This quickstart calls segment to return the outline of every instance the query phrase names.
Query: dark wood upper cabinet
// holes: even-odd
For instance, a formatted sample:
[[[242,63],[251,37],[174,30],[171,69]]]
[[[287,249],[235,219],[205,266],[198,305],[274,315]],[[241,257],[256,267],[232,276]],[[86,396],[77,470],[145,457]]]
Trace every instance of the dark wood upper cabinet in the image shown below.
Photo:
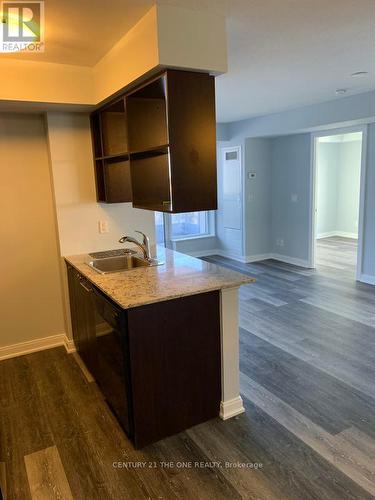
[[[125,108],[125,102],[123,97],[121,99],[99,110],[91,115],[91,125],[97,194],[97,200],[100,202],[110,203],[131,202],[132,196],[130,174],[130,166],[128,150]]]
[[[122,99],[102,110],[100,115],[103,143],[103,155],[104,157],[128,153],[126,120],[124,99]]]
[[[129,94],[126,97],[128,130],[129,150],[132,152],[141,152],[154,149],[167,144],[168,142],[166,87],[167,81],[167,75],[162,76]]]
[[[214,77],[204,73],[175,70],[166,70],[161,74],[143,83],[124,96],[92,114],[91,119],[98,201],[110,202],[133,201],[133,207],[173,213],[209,210],[217,210],[216,143],[215,95]],[[122,161],[114,161],[118,156],[122,156]]]

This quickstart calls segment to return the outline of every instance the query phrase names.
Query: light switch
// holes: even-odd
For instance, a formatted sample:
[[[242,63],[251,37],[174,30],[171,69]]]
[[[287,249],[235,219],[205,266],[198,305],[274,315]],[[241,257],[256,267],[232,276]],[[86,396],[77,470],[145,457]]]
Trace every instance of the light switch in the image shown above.
[[[248,175],[248,179],[252,180],[256,179],[256,172],[249,172]]]
[[[292,194],[291,197],[291,201],[294,203],[298,202],[298,194]]]
[[[109,228],[108,221],[106,220],[101,220],[99,221],[98,222],[99,233],[101,234],[107,233],[109,232]]]

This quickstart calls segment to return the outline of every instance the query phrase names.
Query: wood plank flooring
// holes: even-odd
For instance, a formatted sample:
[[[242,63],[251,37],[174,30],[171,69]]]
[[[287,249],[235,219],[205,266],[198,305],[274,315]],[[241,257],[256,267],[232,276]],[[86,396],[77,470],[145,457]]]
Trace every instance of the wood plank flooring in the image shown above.
[[[331,238],[318,241],[318,269],[313,271],[271,261],[248,265],[214,256],[206,259],[257,276],[257,284],[243,287],[240,292],[241,354],[241,387],[247,413],[225,422],[216,419],[138,451],[134,450],[107,407],[95,385],[82,371],[73,356],[58,348],[2,361],[0,365],[0,484],[4,499],[74,498],[79,500],[112,499],[320,499],[334,500],[375,498],[375,391],[374,346],[375,288],[354,282],[355,241]]]
[[[59,454],[56,445],[43,450],[35,452],[24,457],[30,490],[32,498],[36,500],[43,500],[49,498],[69,500],[73,499],[71,492]]]

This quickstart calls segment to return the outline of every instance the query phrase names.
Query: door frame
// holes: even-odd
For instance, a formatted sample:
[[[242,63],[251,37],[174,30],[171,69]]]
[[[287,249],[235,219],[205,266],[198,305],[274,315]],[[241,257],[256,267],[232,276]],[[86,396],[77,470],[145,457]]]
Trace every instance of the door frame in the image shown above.
[[[368,126],[365,125],[347,127],[332,129],[327,129],[317,132],[311,133],[311,147],[310,188],[310,196],[309,211],[310,215],[309,226],[309,268],[316,268],[316,219],[317,197],[317,188],[316,184],[317,176],[317,146],[319,138],[335,135],[345,134],[355,132],[362,132],[361,164],[360,183],[359,215],[358,232],[357,264],[356,269],[356,280],[360,281],[362,273],[363,261],[364,226],[365,206],[365,192],[366,182],[367,160],[367,140]]]
[[[241,247],[242,255],[245,256],[245,243],[246,239],[245,224],[245,193],[246,189],[245,188],[244,181],[245,177],[243,168],[244,168],[243,148],[242,145],[237,144],[233,146],[225,146],[220,148],[221,160],[222,165],[222,169],[224,168],[225,157],[225,153],[232,151],[237,150],[238,154],[238,159],[240,163],[240,175],[241,197],[241,205],[242,203],[241,212]],[[223,169],[220,175],[221,177],[220,181],[221,185],[220,190],[221,203],[223,200],[222,183]]]

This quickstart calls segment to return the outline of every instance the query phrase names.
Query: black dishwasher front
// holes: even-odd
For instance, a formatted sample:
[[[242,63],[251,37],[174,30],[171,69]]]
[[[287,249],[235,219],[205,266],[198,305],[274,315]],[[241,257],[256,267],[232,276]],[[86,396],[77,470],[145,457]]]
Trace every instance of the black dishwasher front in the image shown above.
[[[96,359],[96,381],[108,404],[114,413],[127,434],[131,437],[133,428],[131,417],[131,403],[129,378],[130,374],[126,322],[126,312],[114,304],[109,300],[98,290],[93,289],[92,299],[94,303],[95,317],[95,333],[96,339],[95,343]]]

